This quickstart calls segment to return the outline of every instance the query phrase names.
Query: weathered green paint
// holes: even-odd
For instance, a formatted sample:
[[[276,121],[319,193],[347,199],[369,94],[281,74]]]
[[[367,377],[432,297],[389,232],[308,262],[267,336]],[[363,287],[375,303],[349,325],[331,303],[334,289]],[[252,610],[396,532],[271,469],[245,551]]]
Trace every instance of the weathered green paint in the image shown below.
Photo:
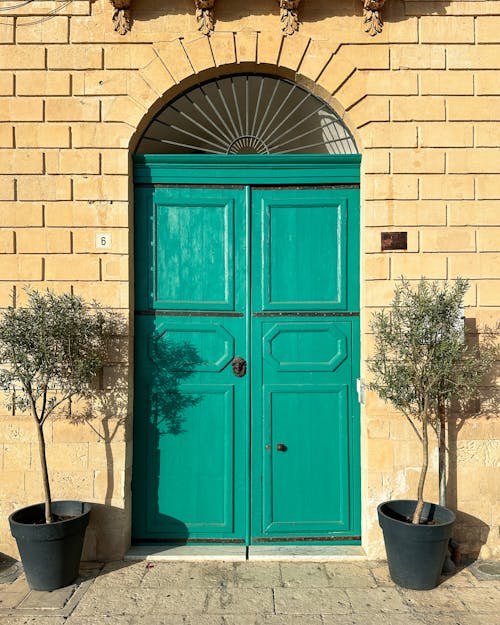
[[[134,535],[136,539],[216,539],[249,542],[269,539],[286,540],[303,537],[340,539],[360,534],[359,487],[359,422],[355,386],[359,363],[359,318],[343,314],[359,312],[359,204],[358,189],[217,187],[208,185],[214,171],[192,171],[191,183],[206,183],[207,187],[136,188],[136,310],[150,313],[136,315],[134,458]],[[254,185],[267,179],[266,158],[248,160]],[[247,376],[235,378],[230,362],[237,354],[248,360]],[[235,185],[241,172],[234,173],[233,164],[221,158],[226,183]],[[172,160],[155,160],[151,177],[166,175]],[[309,170],[296,169],[295,184],[306,184]],[[143,182],[150,157],[140,159],[138,170]],[[195,161],[213,164],[214,159],[195,157]],[[325,171],[334,165],[321,158]],[[317,316],[317,312],[334,313],[341,316]]]
[[[147,204],[143,204],[144,189],[138,192],[136,258],[137,310],[161,313],[154,315],[136,315],[135,404],[134,532],[138,537],[171,539],[194,538],[244,538],[246,528],[248,421],[246,378],[234,378],[230,363],[235,353],[246,353],[246,317],[219,317],[212,314],[246,309],[246,296],[246,246],[245,190],[221,189],[161,189],[154,191]],[[180,316],[162,316],[161,311],[184,311]],[[187,313],[202,312],[209,316],[191,316]]]
[[[252,317],[252,432],[253,452],[252,539],[358,535],[350,498],[357,496],[350,449],[354,413],[350,401],[356,376],[352,355],[352,344],[357,338],[351,317],[303,316],[318,311],[356,311],[358,303],[357,252],[348,245],[348,220],[355,237],[358,223],[356,190],[348,189],[284,189],[277,190],[254,190],[252,197],[252,312],[276,312],[276,316]]]

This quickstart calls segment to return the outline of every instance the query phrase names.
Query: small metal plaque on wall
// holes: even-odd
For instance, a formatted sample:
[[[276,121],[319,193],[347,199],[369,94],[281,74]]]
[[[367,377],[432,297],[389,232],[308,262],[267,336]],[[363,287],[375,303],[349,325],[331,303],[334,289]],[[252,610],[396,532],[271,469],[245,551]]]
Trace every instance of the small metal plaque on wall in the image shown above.
[[[407,232],[381,232],[381,251],[402,250],[407,250]]]

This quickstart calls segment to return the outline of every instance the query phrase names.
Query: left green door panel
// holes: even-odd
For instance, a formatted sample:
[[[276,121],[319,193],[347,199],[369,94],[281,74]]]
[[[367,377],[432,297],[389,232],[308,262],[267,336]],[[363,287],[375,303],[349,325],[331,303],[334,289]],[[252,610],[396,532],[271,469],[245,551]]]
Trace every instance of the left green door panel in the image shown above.
[[[245,192],[241,189],[161,189],[138,189],[136,201],[140,207],[136,226],[136,277],[136,295],[135,387],[134,534],[137,538],[176,541],[217,538],[244,542],[247,523],[247,464],[245,460],[248,446],[247,379],[234,377],[230,364],[235,354],[246,352],[245,295],[246,260],[234,251],[246,247],[246,211]],[[244,280],[234,280],[237,272]]]

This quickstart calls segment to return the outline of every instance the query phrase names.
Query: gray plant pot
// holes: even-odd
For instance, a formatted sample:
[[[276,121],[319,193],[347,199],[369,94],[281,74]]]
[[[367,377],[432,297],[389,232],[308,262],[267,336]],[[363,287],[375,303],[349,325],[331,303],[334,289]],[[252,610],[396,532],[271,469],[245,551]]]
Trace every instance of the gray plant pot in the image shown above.
[[[78,576],[84,538],[90,515],[91,505],[77,501],[57,501],[52,504],[52,512],[59,516],[71,518],[49,524],[45,524],[44,504],[37,504],[17,510],[9,516],[9,522],[12,534],[16,540],[28,583],[31,589],[48,591],[70,585]]]
[[[448,545],[456,515],[450,510],[436,504],[425,503],[422,517],[433,523],[415,525],[405,519],[411,519],[417,503],[416,500],[395,500],[384,502],[378,506],[379,523],[383,531],[389,569],[392,580],[401,587],[418,590],[430,590],[438,585],[444,561],[448,552]]]

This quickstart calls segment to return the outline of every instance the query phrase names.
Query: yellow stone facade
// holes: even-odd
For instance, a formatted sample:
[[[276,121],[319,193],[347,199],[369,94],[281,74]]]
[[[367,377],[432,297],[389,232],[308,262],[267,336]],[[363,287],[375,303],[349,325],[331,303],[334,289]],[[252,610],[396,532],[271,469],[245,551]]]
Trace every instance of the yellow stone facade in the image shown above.
[[[285,37],[280,28],[278,3],[274,0],[217,0],[215,32],[209,37],[199,34],[192,0],[135,0],[130,33],[122,36],[114,31],[109,0],[40,1],[7,10],[18,3],[0,0],[0,307],[8,306],[14,288],[18,305],[23,303],[23,285],[78,293],[121,312],[130,321],[133,308],[133,184],[131,156],[144,128],[161,106],[199,81],[240,71],[263,72],[291,79],[324,99],[340,114],[355,137],[362,156],[361,201],[362,362],[370,352],[369,313],[390,303],[397,277],[470,278],[466,315],[469,324],[494,324],[500,308],[500,3],[492,1],[388,0],[383,10],[384,30],[373,38],[364,32],[360,0],[302,0],[299,32]],[[119,559],[130,545],[133,390],[131,360],[133,332],[122,339],[102,379],[104,418],[77,427],[57,418],[48,426],[48,460],[55,498],[80,498],[97,503],[86,543],[85,556],[90,559]],[[449,424],[450,466],[448,504],[460,513],[455,534],[463,552],[500,559],[500,421],[493,405],[491,414]],[[418,476],[419,446],[407,422],[369,392],[362,408],[362,493],[363,545],[370,558],[385,555],[376,517],[376,505],[387,498],[413,496]],[[8,414],[2,405],[0,423],[0,552],[17,555],[6,518],[14,509],[41,499],[35,432],[27,416]],[[407,231],[408,251],[380,252],[381,231]],[[95,250],[96,233],[112,234],[111,250]],[[437,499],[436,451],[426,497]]]

